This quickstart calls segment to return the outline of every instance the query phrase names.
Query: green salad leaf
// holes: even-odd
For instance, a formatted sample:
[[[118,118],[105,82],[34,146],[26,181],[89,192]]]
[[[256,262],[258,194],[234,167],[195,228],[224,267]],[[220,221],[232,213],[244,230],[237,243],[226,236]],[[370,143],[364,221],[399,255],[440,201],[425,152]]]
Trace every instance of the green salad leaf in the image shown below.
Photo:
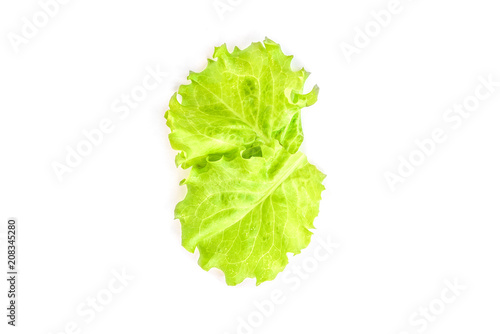
[[[305,81],[309,74],[303,69],[299,71],[292,71],[290,67],[292,56],[285,56],[277,43],[267,40],[263,43],[254,43],[244,50],[236,49],[230,54],[225,45],[216,48],[214,54],[217,61],[209,60],[206,69],[199,73],[190,72],[188,79],[192,82],[188,85],[182,85],[171,98],[167,115],[167,123],[171,130],[170,141],[173,148],[181,151],[176,158],[176,163],[184,168],[189,167],[198,162],[203,162],[208,156],[225,154],[245,148],[262,145],[271,145],[275,138],[291,153],[296,153],[303,139],[300,115],[301,108],[312,104],[316,101],[319,89],[315,87],[309,94],[303,95],[302,91]],[[182,104],[178,100],[178,93],[182,98]]]
[[[258,284],[275,278],[288,264],[288,253],[297,254],[309,244],[314,218],[318,215],[324,175],[308,162],[305,155],[298,150],[303,140],[300,110],[316,102],[319,89],[316,85],[311,92],[303,95],[303,87],[308,74],[304,69],[293,71],[290,66],[292,57],[284,55],[279,45],[268,39],[261,43],[254,43],[244,50],[236,48],[231,54],[224,45],[215,49],[214,60],[209,60],[206,69],[199,73],[189,72],[190,84],[181,86],[171,99],[166,116],[171,131],[169,138],[173,148],[180,151],[176,158],[176,164],[184,168],[191,168],[188,178],[180,183],[187,186],[187,196],[176,206],[175,217],[181,221],[183,246],[192,253],[197,248],[200,254],[199,263],[203,269],[218,268],[223,271],[228,285],[240,284],[245,278],[256,278]]]

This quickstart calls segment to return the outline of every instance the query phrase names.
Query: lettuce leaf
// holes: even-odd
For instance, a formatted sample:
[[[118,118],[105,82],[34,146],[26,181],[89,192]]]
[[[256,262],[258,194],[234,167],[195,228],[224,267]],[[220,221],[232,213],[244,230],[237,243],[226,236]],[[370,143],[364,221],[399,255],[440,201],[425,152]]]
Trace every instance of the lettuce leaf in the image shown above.
[[[215,49],[214,60],[209,60],[206,69],[199,73],[189,72],[190,84],[181,86],[178,92],[172,96],[166,116],[171,131],[169,138],[173,148],[181,151],[176,158],[176,165],[191,169],[189,177],[181,182],[188,190],[185,199],[177,204],[174,217],[182,222],[182,245],[192,253],[197,248],[200,254],[199,265],[204,269],[218,268],[223,271],[228,285],[237,285],[247,278],[256,278],[258,284],[275,278],[288,264],[288,253],[297,254],[309,244],[314,218],[318,215],[324,174],[308,162],[306,156],[298,150],[303,140],[300,110],[316,102],[319,89],[316,85],[310,93],[302,94],[303,87],[308,74],[304,69],[293,71],[290,67],[291,56],[285,56],[278,45],[267,38],[263,43],[255,43],[243,50],[236,49],[230,54],[225,45]]]
[[[263,43],[254,43],[244,50],[236,49],[230,54],[225,45],[215,48],[214,57],[217,61],[209,60],[206,69],[199,73],[190,72],[188,79],[192,82],[188,85],[181,85],[177,93],[172,96],[167,114],[167,123],[171,130],[170,141],[173,148],[181,151],[176,158],[176,164],[186,168],[200,162],[204,162],[207,156],[233,153],[239,149],[262,145],[271,145],[275,138],[291,153],[295,153],[301,145],[303,137],[300,115],[301,108],[316,103],[319,88],[315,87],[309,94],[302,95],[303,86],[309,74],[303,69],[293,72],[290,67],[292,57],[284,55],[278,44],[266,39]],[[182,104],[178,100],[178,95],[182,96]]]

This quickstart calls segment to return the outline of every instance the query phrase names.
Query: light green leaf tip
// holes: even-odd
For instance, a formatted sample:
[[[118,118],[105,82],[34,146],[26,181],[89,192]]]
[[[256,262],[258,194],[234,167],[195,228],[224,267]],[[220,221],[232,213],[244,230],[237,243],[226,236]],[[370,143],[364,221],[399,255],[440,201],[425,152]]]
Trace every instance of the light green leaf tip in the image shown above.
[[[324,175],[308,162],[306,156],[298,150],[303,140],[303,135],[300,115],[301,109],[316,103],[319,89],[316,85],[310,93],[302,93],[308,73],[303,69],[294,72],[290,66],[292,57],[284,55],[277,43],[267,39],[262,43],[254,43],[242,50],[235,48],[231,54],[225,45],[215,48],[214,60],[209,60],[207,67],[201,73],[189,72],[189,85],[182,85],[172,97],[165,117],[171,130],[169,137],[172,147],[180,152],[176,158],[176,165],[191,169],[189,177],[181,182],[188,190],[186,198],[176,206],[175,217],[181,221],[183,246],[192,253],[197,247],[200,253],[199,264],[203,269],[218,268],[223,271],[228,285],[235,285],[247,278],[256,278],[258,284],[275,278],[288,264],[288,253],[297,254],[309,244],[314,219],[318,215]],[[179,103],[178,95],[183,98]]]

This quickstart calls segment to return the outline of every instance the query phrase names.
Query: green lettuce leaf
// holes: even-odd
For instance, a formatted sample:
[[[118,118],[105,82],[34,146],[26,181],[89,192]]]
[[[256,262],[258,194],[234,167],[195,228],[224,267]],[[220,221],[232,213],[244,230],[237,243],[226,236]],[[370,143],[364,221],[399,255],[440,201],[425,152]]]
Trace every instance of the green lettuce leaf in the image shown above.
[[[172,96],[167,114],[167,123],[171,130],[169,138],[173,148],[181,151],[176,158],[177,165],[187,168],[199,162],[203,163],[208,156],[234,153],[242,148],[248,148],[264,144],[270,146],[275,138],[291,153],[295,153],[301,145],[303,137],[300,115],[300,109],[316,102],[319,89],[317,85],[309,94],[302,94],[303,87],[309,73],[304,70],[292,71],[290,64],[293,57],[284,55],[278,44],[267,39],[262,43],[253,43],[244,50],[236,49],[230,54],[224,44],[215,49],[214,56],[217,60],[209,60],[206,69],[199,73],[190,72],[188,78],[192,83],[180,86],[177,93]],[[178,101],[178,94],[182,97],[182,103]]]
[[[246,278],[256,278],[258,284],[275,278],[288,264],[288,253],[297,254],[309,244],[314,220],[318,213],[325,175],[307,161],[306,156],[298,150],[303,140],[303,135],[300,115],[301,109],[316,102],[318,93],[317,85],[310,93],[302,94],[303,88],[308,73],[303,70],[292,71],[290,67],[291,56],[285,56],[278,45],[267,38],[263,43],[255,43],[243,50],[236,49],[231,54],[224,45],[215,49],[214,58],[201,73],[189,73],[190,84],[181,86],[171,100],[166,116],[171,132],[169,138],[173,148],[181,151],[176,158],[176,164],[184,168],[191,168],[188,178],[180,183],[188,189],[185,199],[177,204],[174,217],[181,221],[183,246],[191,253],[198,249],[200,254],[199,263],[203,269],[218,268],[223,271],[228,285],[237,285]]]
[[[248,277],[257,277],[257,285],[264,281],[274,279],[277,274],[282,271],[288,262],[287,253],[297,254],[309,244],[313,222],[319,211],[319,203],[323,188],[322,181],[325,176],[312,165],[308,163],[305,155],[299,152],[293,155],[282,149],[274,149],[264,146],[262,156],[246,159],[239,155],[224,158],[208,164],[203,168],[192,170],[188,179],[182,183],[187,185],[188,191],[186,198],[177,205],[174,216],[182,221],[182,244],[191,253],[197,247],[200,253],[199,265],[206,270],[216,266],[225,273],[227,285],[236,285]]]

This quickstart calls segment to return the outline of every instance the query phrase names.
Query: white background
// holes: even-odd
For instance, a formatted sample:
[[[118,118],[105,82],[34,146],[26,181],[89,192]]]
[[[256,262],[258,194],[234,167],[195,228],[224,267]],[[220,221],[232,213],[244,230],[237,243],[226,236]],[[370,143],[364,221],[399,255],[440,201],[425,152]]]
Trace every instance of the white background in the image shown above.
[[[295,1],[233,0],[232,10],[219,17],[212,0],[170,1],[150,0],[70,1],[16,52],[8,37],[21,32],[24,17],[29,19],[42,9],[36,0],[1,2],[0,121],[0,215],[3,238],[7,218],[14,215],[19,221],[19,326],[15,330],[5,324],[6,283],[0,283],[1,333],[63,333],[66,325],[76,322],[81,333],[385,333],[417,333],[424,327],[410,324],[409,317],[439,300],[448,278],[467,287],[425,330],[429,333],[499,333],[500,302],[500,224],[499,129],[500,87],[456,130],[442,119],[446,110],[474,93],[481,75],[500,81],[499,5],[492,0],[457,1],[401,0],[402,11],[348,63],[340,48],[341,42],[352,43],[358,26],[361,30],[373,19],[369,13],[387,8],[389,1]],[[179,222],[173,220],[173,209],[186,191],[177,184],[187,173],[174,165],[175,152],[169,146],[164,116],[171,95],[191,70],[202,71],[215,46],[225,43],[242,48],[267,36],[281,44],[285,53],[295,55],[294,66],[313,72],[305,88],[320,85],[319,103],[303,111],[305,142],[301,149],[318,168],[328,175],[313,240],[306,251],[292,259],[290,266],[300,267],[313,258],[320,240],[334,239],[341,246],[301,281],[298,289],[282,276],[256,287],[251,279],[236,287],[226,287],[222,274],[214,270],[207,273],[197,266],[197,257],[181,247]],[[436,126],[445,130],[449,138],[407,179],[392,192],[383,174],[398,169],[398,156],[408,157],[416,147],[414,141],[429,138]],[[103,118],[110,118],[116,127],[61,183],[51,167],[54,161],[64,163],[67,146],[74,147],[85,138],[81,131],[95,129]],[[112,103],[141,83],[149,66],[171,72],[168,78],[122,121],[112,110]],[[101,292],[123,267],[134,279],[89,323],[77,313],[77,307]],[[269,300],[272,290],[284,292],[284,303],[275,306],[272,314],[258,317],[254,301]],[[252,315],[263,323],[246,329],[241,327]],[[2,260],[5,264],[5,240],[1,240]]]

